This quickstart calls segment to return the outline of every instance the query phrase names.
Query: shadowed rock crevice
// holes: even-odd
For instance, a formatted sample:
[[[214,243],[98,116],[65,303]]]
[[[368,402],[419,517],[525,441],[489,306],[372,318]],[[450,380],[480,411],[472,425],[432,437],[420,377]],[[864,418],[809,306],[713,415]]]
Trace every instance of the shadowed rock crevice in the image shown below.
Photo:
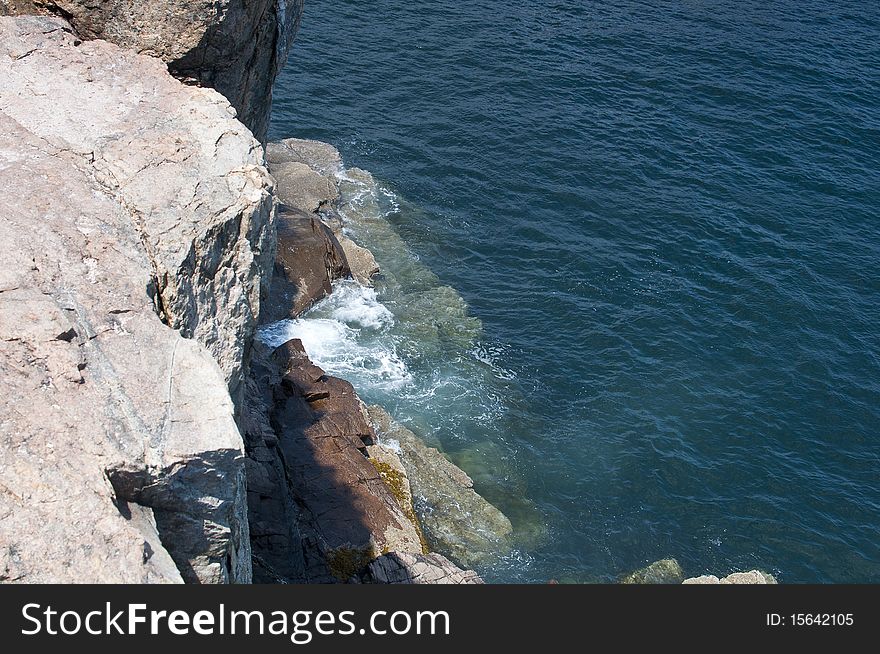
[[[243,581],[250,562],[242,559],[249,556],[249,533],[241,528],[242,518],[246,513],[242,494],[235,490],[245,486],[241,466],[242,452],[234,450],[208,452],[196,459],[159,470],[118,467],[107,470],[106,475],[113,488],[117,505],[123,517],[132,503],[151,510],[159,538],[180,572],[182,579],[188,583],[202,583],[207,580],[225,583],[237,580]],[[239,479],[230,480],[226,477],[228,470],[238,470]]]
[[[253,551],[266,564],[255,569],[256,580],[270,581],[273,574],[292,582],[345,582],[380,554],[393,551],[423,551],[417,529],[365,453],[376,438],[350,383],[327,375],[307,359],[299,341],[292,341],[273,352],[259,347],[252,370],[244,426],[248,455],[248,487]]]

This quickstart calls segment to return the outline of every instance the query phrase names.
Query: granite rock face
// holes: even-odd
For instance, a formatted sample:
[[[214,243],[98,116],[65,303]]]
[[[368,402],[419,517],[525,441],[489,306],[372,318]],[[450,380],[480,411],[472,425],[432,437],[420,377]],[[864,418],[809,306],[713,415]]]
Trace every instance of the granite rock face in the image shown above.
[[[302,15],[304,0],[102,0],[0,0],[0,15],[21,14],[49,14],[67,19],[79,37],[86,40],[103,39],[137,52],[162,59],[174,76],[188,82],[214,88],[226,97],[238,111],[239,118],[261,141],[266,137],[273,81],[284,64]]]
[[[368,414],[382,442],[394,442],[399,445],[402,461],[406,469],[418,518],[429,546],[446,555],[460,565],[471,567],[487,561],[508,549],[513,529],[509,519],[474,490],[472,481],[465,472],[453,464],[436,449],[429,447],[409,430],[393,420],[380,406],[369,406]]]
[[[8,56],[0,65],[4,82],[0,95],[0,110],[36,136],[85,160],[95,187],[115,197],[137,230],[152,270],[149,289],[163,322],[206,345],[220,365],[234,400],[239,401],[243,373],[262,298],[268,295],[269,274],[275,251],[273,181],[262,164],[262,148],[236,119],[227,101],[213,90],[185,87],[169,76],[160,62],[96,40],[79,44],[61,20],[30,17],[4,20],[3,40]]]
[[[272,180],[262,166],[262,149],[225,99],[213,90],[185,86],[170,76],[162,63],[99,40],[80,43],[64,20],[41,17],[0,18],[0,182],[7,191],[0,197],[0,363],[4,385],[0,426],[0,579],[25,581],[178,582],[247,582],[252,578],[243,446],[235,421],[233,397],[240,395],[251,340],[274,254]]]

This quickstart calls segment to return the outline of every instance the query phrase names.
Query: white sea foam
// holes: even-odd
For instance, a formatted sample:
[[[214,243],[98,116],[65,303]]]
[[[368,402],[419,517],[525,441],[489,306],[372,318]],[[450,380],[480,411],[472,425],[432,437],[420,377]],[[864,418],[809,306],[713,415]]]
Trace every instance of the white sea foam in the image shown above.
[[[394,318],[390,311],[378,300],[374,289],[364,287],[353,281],[348,280],[336,284],[333,293],[299,319],[276,322],[261,329],[257,337],[271,347],[276,347],[294,338],[300,339],[309,358],[328,373],[349,380],[361,389],[365,386],[391,390],[405,386],[411,381],[411,376],[405,364],[397,354],[394,341],[386,332],[393,324]]]
[[[385,438],[380,435],[378,444],[382,447],[391,451],[398,455],[402,453],[401,447],[399,441],[395,439]]]
[[[352,327],[365,328],[375,330],[385,330],[393,325],[394,317],[390,310],[379,301],[375,289],[363,286],[353,280],[344,280],[339,282],[334,286],[333,293],[308,315],[328,317]]]
[[[504,353],[503,349],[499,346],[490,346],[483,343],[479,343],[469,352],[475,359],[488,366],[494,371],[497,377],[503,380],[513,380],[517,377],[516,373],[502,366],[500,361]]]

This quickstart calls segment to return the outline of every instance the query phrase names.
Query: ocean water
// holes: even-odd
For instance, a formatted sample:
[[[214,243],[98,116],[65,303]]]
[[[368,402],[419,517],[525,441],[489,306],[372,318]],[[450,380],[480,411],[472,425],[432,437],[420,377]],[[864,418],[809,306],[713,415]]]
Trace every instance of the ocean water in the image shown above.
[[[377,402],[471,473],[481,492],[510,516],[518,534],[510,549],[479,571],[493,582],[610,581],[653,560],[673,555],[689,575],[761,568],[788,582],[880,582],[880,3],[796,0],[595,2],[579,1],[310,0],[289,63],[276,86],[271,136],[315,138],[336,144],[346,160],[344,208],[353,237],[374,249],[384,274],[372,291],[347,282],[302,320],[279,327],[303,338],[307,350],[325,368],[351,380],[368,402]]]

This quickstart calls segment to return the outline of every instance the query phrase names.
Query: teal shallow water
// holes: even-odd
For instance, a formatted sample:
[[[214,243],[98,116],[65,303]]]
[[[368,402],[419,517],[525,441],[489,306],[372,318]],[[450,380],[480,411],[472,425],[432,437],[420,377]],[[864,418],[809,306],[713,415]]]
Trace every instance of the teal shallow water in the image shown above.
[[[528,3],[377,0],[357,3],[310,0],[289,64],[276,86],[272,135],[322,139],[339,146],[349,166],[365,167],[379,179],[371,238],[387,274],[372,297],[350,288],[309,316],[314,347],[370,401],[378,401],[472,472],[480,490],[508,512],[524,536],[514,552],[482,572],[492,581],[608,580],[655,559],[674,555],[691,574],[761,567],[789,582],[880,582],[880,223],[880,8],[872,2],[576,2]]]

